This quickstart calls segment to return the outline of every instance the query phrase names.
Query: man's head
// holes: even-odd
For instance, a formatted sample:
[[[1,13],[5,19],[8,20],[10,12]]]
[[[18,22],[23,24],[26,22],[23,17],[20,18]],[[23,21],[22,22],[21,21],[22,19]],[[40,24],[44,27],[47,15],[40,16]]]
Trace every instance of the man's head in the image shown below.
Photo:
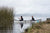
[[[32,15],[32,17],[33,17],[33,16]]]
[[[22,16],[21,17],[22,19]]]

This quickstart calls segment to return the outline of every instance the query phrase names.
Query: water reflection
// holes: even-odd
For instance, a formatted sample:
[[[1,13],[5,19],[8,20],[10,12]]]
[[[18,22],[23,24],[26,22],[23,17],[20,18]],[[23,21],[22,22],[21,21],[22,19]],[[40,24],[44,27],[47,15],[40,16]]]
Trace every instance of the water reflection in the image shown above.
[[[13,33],[13,23],[7,26],[6,24],[4,27],[0,27],[0,33]]]
[[[2,27],[0,27],[0,33],[20,33],[24,32],[24,30],[28,27],[30,27],[30,24],[26,23],[28,24],[22,24],[24,25],[21,30],[21,25],[19,24],[16,23],[18,22],[14,22],[14,23],[8,26]]]
[[[18,24],[15,22],[14,21],[13,28],[13,33],[21,33],[20,28],[21,30],[21,28],[20,24]]]
[[[5,25],[5,27],[0,27],[0,33],[21,33],[21,27],[19,23],[18,25],[15,21],[14,23],[8,26]]]

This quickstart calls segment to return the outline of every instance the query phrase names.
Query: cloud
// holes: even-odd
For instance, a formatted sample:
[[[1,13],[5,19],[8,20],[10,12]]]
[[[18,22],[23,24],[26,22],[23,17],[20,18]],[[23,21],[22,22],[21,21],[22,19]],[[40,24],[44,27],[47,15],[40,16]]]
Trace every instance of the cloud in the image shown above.
[[[14,9],[15,12],[13,13],[18,14],[28,14],[26,13],[31,14],[50,14],[50,0],[0,0],[0,6],[3,6],[14,7],[15,11]]]

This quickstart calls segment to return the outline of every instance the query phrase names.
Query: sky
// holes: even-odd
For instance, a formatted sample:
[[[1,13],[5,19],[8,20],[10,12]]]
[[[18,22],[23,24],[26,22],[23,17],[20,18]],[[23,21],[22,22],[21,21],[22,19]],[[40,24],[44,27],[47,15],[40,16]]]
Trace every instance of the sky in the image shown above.
[[[26,15],[30,14],[31,15],[35,15],[33,14],[37,15],[41,14],[39,15],[44,15],[49,16],[50,12],[50,0],[0,0],[0,7],[4,7],[2,6],[7,7],[13,7],[14,9],[14,14],[19,15],[21,14]]]

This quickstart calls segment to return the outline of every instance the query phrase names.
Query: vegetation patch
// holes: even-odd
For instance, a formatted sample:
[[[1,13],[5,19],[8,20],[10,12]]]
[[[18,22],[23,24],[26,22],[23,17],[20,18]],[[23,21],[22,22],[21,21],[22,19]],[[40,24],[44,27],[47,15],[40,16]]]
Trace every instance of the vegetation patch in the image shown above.
[[[6,27],[12,24],[14,19],[13,13],[13,9],[4,7],[5,8],[0,8],[0,28],[5,27]]]

